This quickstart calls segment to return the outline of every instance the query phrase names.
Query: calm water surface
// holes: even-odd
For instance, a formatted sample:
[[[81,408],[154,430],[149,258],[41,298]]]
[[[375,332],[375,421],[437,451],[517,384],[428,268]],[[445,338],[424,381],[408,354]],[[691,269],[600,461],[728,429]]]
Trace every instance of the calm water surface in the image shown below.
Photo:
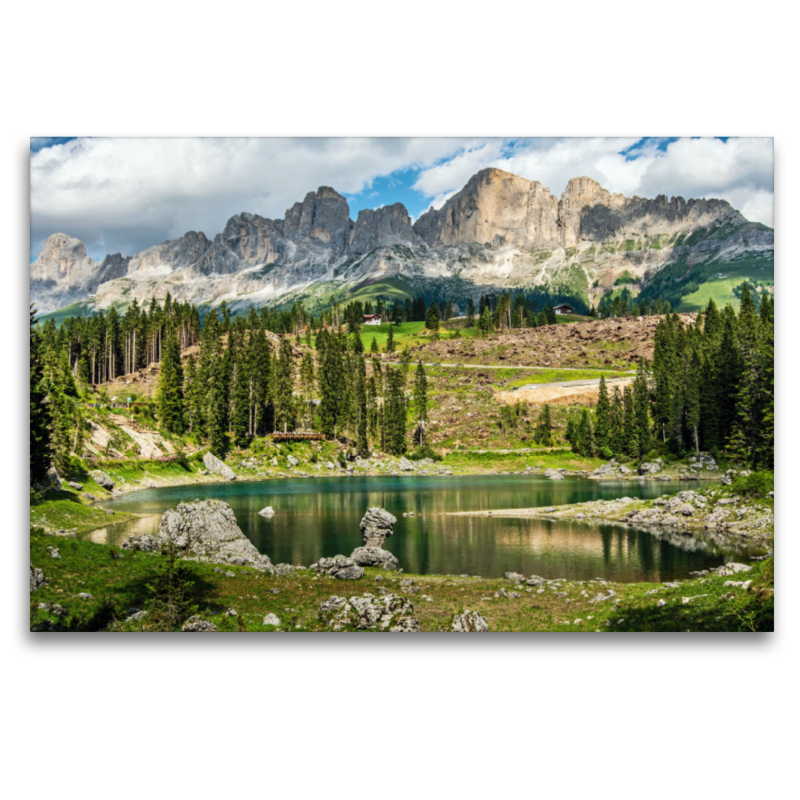
[[[523,519],[441,516],[446,512],[528,508],[627,496],[649,498],[678,491],[686,485],[664,482],[601,482],[569,479],[558,481],[520,476],[467,476],[446,478],[406,477],[323,478],[199,485],[136,492],[103,505],[111,509],[154,515],[126,524],[114,525],[89,533],[83,538],[117,545],[131,533],[154,533],[164,510],[195,499],[220,499],[230,504],[245,535],[275,563],[309,565],[322,556],[347,555],[362,542],[358,524],[369,506],[384,507],[399,519],[385,547],[397,556],[406,573],[465,574],[495,577],[509,571],[580,580],[602,577],[621,582],[668,580],[736,558],[740,561],[757,552],[735,541],[633,530],[617,525]],[[277,513],[271,518],[260,517],[258,511],[271,504]],[[417,515],[411,519],[401,515],[410,510]]]

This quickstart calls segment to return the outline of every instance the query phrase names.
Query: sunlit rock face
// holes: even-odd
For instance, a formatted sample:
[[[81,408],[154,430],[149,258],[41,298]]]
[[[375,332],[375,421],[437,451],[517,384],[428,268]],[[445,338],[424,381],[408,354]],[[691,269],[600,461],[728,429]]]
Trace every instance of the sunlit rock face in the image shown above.
[[[163,242],[130,257],[110,255],[98,263],[88,256],[83,243],[61,232],[50,236],[30,270],[31,299],[43,313],[80,300],[89,301],[95,309],[132,301],[171,296],[177,300],[217,304],[224,300],[235,307],[303,301],[312,310],[357,288],[392,278],[402,281],[410,292],[446,290],[454,301],[504,290],[553,285],[583,293],[594,287],[600,291],[625,269],[637,279],[652,274],[679,257],[707,259],[727,250],[734,254],[773,251],[773,232],[763,226],[743,226],[752,230],[736,231],[747,220],[725,201],[659,197],[648,199],[612,194],[589,177],[573,177],[559,199],[540,183],[494,168],[481,170],[439,209],[429,209],[413,224],[402,203],[361,211],[353,222],[347,200],[333,188],[322,186],[288,209],[282,219],[269,219],[245,211],[233,216],[213,239],[192,230],[179,239]],[[726,233],[686,247],[676,234],[688,234],[701,228]]]

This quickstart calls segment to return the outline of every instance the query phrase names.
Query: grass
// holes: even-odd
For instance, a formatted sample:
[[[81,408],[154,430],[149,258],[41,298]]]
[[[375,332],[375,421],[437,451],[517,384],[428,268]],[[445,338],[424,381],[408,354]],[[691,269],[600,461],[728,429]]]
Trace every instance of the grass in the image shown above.
[[[39,324],[43,324],[50,319],[54,320],[58,327],[69,317],[85,317],[93,315],[94,302],[78,301],[55,311],[43,314],[38,317]]]
[[[393,325],[386,323],[379,325],[363,325],[360,333],[365,352],[369,353],[373,337],[376,339],[380,351],[384,353],[390,327],[393,328],[393,337],[395,349],[398,353],[407,345],[411,347],[428,340],[419,335],[425,328],[425,321],[416,321]]]
[[[629,375],[626,371],[615,372],[591,370],[573,370],[545,369],[533,371],[519,379],[520,370],[510,371],[515,373],[515,379],[508,382],[503,388],[514,389],[532,383],[555,383],[567,381],[598,379],[604,377],[608,380]],[[498,372],[506,372],[499,369]]]
[[[420,593],[407,593],[423,631],[449,630],[453,615],[467,608],[485,615],[491,631],[615,632],[632,631],[766,631],[774,629],[774,566],[771,558],[734,577],[753,581],[749,591],[724,587],[725,578],[712,577],[685,581],[676,589],[653,583],[623,584],[574,581],[548,582],[541,587],[513,586],[507,579],[429,575],[407,575],[368,569],[360,581],[341,581],[301,569],[280,577],[224,565],[233,577],[215,571],[215,564],[186,562],[197,611],[224,631],[276,631],[262,624],[265,614],[275,613],[284,631],[318,631],[326,629],[317,617],[320,602],[334,595],[349,597],[366,593],[378,595],[381,587],[394,594],[404,594],[400,579],[411,578]],[[30,539],[31,563],[44,572],[47,583],[30,597],[30,626],[51,622],[57,630],[102,630],[144,631],[148,621],[124,623],[128,609],[145,607],[150,596],[148,588],[163,560],[162,555],[121,551],[104,545],[51,537],[32,530]],[[67,613],[58,617],[49,609],[39,609],[39,603],[61,605]],[[594,603],[589,601],[610,589],[616,594],[611,599]],[[59,548],[61,559],[52,558],[46,550],[50,545]],[[521,597],[494,596],[502,590],[506,595],[516,590]],[[235,609],[236,617],[224,615],[229,608]],[[92,595],[91,599],[79,599],[80,592]]]
[[[704,309],[712,298],[719,309],[728,304],[738,308],[741,301],[733,294],[733,289],[741,284],[745,279],[757,281],[761,283],[774,280],[774,264],[765,265],[759,266],[746,266],[742,267],[730,266],[720,267],[714,270],[727,276],[721,279],[710,277],[694,292],[683,297],[678,310],[682,311],[691,312]]]
[[[93,507],[81,501],[76,492],[57,492],[49,490],[41,494],[32,495],[30,509],[30,524],[50,531],[69,530],[79,533],[90,531],[111,523],[125,522],[134,519],[134,515],[117,512],[108,513],[105,509]],[[105,491],[97,487],[101,495],[108,495]]]
[[[360,301],[364,303],[369,302],[375,307],[378,299],[382,298],[384,302],[391,301],[390,306],[397,300],[403,300],[414,297],[411,287],[405,282],[394,277],[386,280],[359,287],[346,297],[346,302]]]

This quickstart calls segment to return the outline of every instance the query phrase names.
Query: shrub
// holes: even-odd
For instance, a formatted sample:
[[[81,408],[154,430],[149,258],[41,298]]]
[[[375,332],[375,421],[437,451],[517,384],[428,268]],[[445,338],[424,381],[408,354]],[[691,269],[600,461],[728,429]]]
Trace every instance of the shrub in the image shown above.
[[[192,603],[192,595],[193,583],[190,579],[191,575],[188,568],[178,557],[174,546],[167,546],[162,550],[163,562],[157,569],[152,581],[146,585],[151,596],[146,605],[149,615],[149,619],[155,629],[169,631],[173,630],[182,622],[196,612],[196,607]]]
[[[428,458],[437,462],[442,460],[442,455],[434,450],[430,445],[426,444],[415,449],[415,450],[408,454],[409,460],[417,461]]]
[[[746,477],[740,477],[735,478],[731,485],[731,490],[736,494],[747,496],[765,498],[770,491],[774,491],[774,473],[766,471],[758,471],[752,473]]]

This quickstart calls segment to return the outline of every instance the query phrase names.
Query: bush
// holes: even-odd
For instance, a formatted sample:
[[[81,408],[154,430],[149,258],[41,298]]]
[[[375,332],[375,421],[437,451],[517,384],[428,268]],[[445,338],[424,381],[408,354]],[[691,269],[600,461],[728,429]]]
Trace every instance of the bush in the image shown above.
[[[442,455],[434,450],[431,446],[426,444],[419,447],[407,455],[410,460],[417,461],[428,458],[438,462],[442,460]]]
[[[152,582],[146,584],[151,596],[146,605],[149,615],[149,619],[155,629],[170,631],[175,629],[186,619],[196,612],[196,606],[192,604],[192,596],[193,582],[188,568],[178,557],[174,547],[168,546],[162,550],[163,562],[157,569]]]
[[[770,491],[774,491],[774,473],[766,471],[759,471],[752,473],[746,477],[740,477],[735,478],[731,485],[732,492],[743,496],[758,497],[765,498]]]

